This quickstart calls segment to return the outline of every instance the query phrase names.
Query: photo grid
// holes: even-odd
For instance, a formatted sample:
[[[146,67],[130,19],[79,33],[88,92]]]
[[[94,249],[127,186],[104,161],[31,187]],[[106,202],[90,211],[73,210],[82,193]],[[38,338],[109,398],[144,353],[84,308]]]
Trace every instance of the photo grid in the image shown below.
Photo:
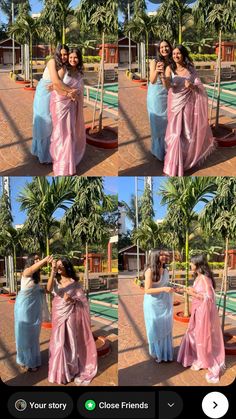
[[[198,417],[229,417],[233,414],[236,368],[236,18],[236,0],[0,0],[0,354],[0,377],[6,415],[18,418],[43,417],[128,418],[188,418],[195,400]]]

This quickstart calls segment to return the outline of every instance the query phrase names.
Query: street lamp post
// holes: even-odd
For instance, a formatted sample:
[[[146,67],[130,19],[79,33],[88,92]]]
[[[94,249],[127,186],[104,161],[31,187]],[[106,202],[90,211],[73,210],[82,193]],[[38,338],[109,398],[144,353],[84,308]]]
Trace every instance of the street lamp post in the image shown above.
[[[136,230],[138,227],[138,177],[135,177],[135,193],[136,197],[135,201],[136,213]],[[139,240],[137,240],[137,245],[136,243],[137,249],[137,277],[139,280],[140,273],[140,269],[139,252]]]

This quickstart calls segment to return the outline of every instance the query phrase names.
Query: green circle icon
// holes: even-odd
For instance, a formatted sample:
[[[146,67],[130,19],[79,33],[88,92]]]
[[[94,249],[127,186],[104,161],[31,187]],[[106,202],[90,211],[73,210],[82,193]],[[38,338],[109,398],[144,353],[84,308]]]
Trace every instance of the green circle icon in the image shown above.
[[[96,404],[94,400],[87,400],[85,403],[85,409],[89,411],[93,411],[96,407]]]

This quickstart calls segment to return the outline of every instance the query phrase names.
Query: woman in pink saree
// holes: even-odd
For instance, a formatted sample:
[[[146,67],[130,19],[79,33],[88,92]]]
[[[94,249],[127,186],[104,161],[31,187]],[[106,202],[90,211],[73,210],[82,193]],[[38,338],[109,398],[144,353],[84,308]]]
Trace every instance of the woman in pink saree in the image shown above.
[[[206,158],[214,149],[214,141],[211,129],[208,123],[208,98],[205,89],[196,73],[192,62],[185,47],[180,45],[173,50],[173,61],[171,65],[167,67],[163,83],[169,89],[167,110],[168,116],[168,122],[165,140],[165,144],[166,152],[164,162],[164,173],[169,176],[183,176],[185,171],[192,168]]]
[[[63,90],[56,88],[52,91],[50,103],[50,110],[52,118],[53,131],[52,132],[50,147],[50,153],[52,157],[53,165],[53,171],[55,176],[68,176],[76,174],[76,167],[82,159],[84,155],[86,146],[86,140],[84,119],[83,112],[83,93],[84,89],[83,78],[83,65],[81,52],[77,49],[72,49],[69,53],[69,62],[62,81],[69,87],[77,90],[77,96],[73,97]]]
[[[208,383],[215,383],[219,382],[219,378],[221,373],[225,367],[225,352],[223,336],[218,313],[215,301],[215,282],[211,271],[208,264],[203,256],[197,256],[191,259],[191,267],[194,272],[195,280],[193,287],[186,290],[189,295],[192,296],[192,305],[190,322],[186,333],[182,340],[179,351],[177,361],[185,367],[191,366],[192,370],[197,371],[201,369],[209,369],[205,376]]]
[[[52,311],[52,331],[49,348],[49,367],[48,380],[52,383],[65,384],[73,380],[76,385],[88,385],[97,372],[97,354],[96,345],[91,330],[89,304],[85,295],[79,284],[72,264],[66,257],[57,261],[53,261],[51,275],[48,281],[47,290],[53,294]]]

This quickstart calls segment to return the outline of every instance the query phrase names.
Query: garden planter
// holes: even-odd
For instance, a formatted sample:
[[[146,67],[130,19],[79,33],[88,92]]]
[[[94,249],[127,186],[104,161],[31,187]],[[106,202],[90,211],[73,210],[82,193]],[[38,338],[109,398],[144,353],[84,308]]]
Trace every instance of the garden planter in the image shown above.
[[[223,124],[219,124],[217,128],[213,125],[215,124],[211,125],[213,135],[219,147],[229,147],[236,146],[236,131],[235,129]]]
[[[13,304],[15,303],[16,298],[10,298],[12,299],[8,300],[8,303]]]
[[[181,304],[181,302],[179,301],[174,301],[173,304],[175,306],[177,306]]]
[[[28,84],[31,82],[27,80],[28,81],[22,80],[16,80],[15,82],[18,84]]]
[[[104,127],[101,132],[98,131],[98,127],[97,127],[92,131],[90,126],[86,127],[86,139],[88,144],[95,146],[99,148],[110,149],[114,149],[118,147],[118,138],[117,131],[114,129],[110,127]]]
[[[148,88],[147,84],[145,84],[139,87],[142,89],[147,90]]]
[[[146,83],[146,80],[144,79],[134,79],[136,78],[132,79],[133,82],[140,83]]]
[[[106,338],[102,336],[97,336],[99,337],[94,336],[95,342],[96,343],[97,353],[98,357],[102,357],[108,355],[111,351],[111,347],[110,343]]]
[[[52,327],[52,323],[50,322],[42,322],[41,327],[45,329],[51,329]]]
[[[236,336],[233,335],[229,333],[224,333],[225,351],[226,354],[229,355],[236,355]]]
[[[184,313],[185,312],[182,311],[174,313],[174,319],[180,322],[187,323],[188,323],[190,319],[190,315],[189,317],[184,317]]]
[[[24,90],[31,91],[35,91],[36,89],[37,88],[33,86],[33,87],[26,85],[24,88]]]
[[[3,296],[8,298],[11,297],[15,297],[16,295],[16,293],[3,293],[5,294],[0,294]]]

